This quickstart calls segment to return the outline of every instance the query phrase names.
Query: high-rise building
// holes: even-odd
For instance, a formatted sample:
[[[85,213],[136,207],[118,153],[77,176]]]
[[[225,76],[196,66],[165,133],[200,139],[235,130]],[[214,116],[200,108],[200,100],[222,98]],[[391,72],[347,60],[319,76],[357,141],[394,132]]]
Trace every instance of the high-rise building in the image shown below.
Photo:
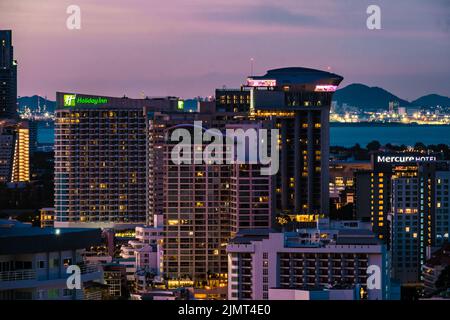
[[[57,93],[57,103],[55,133],[55,226],[60,227],[70,226],[89,227],[126,227],[146,223],[147,217],[147,140],[145,116],[145,110],[176,110],[178,98],[142,99],[117,98],[68,93]]]
[[[194,161],[196,150],[203,152],[205,145],[196,143],[185,145],[191,150],[192,162],[178,164],[174,163],[171,154],[175,144],[167,140],[164,146],[163,179],[164,201],[163,207],[164,215],[164,275],[171,285],[173,279],[176,286],[182,281],[186,284],[190,284],[198,287],[205,286],[207,281],[215,281],[219,284],[226,281],[227,261],[225,247],[231,237],[230,200],[230,166],[223,164],[210,164],[203,161],[198,162]],[[192,122],[184,124],[184,128],[190,132],[195,128]]]
[[[449,180],[450,174],[448,161],[439,160],[437,155],[431,155],[414,152],[390,153],[380,153],[372,154],[372,170],[356,172],[356,192],[355,205],[357,218],[363,218],[369,215],[374,233],[387,245],[390,252],[392,263],[392,278],[402,283],[416,283],[420,281],[421,271],[422,266],[435,248],[440,246],[448,240],[449,228]]]
[[[450,171],[448,162],[427,162],[414,165],[410,165],[408,170],[401,171],[397,169],[392,178],[392,207],[390,211],[391,231],[392,277],[402,283],[416,283],[421,281],[422,267],[426,261],[436,249],[448,242],[450,230],[450,217],[449,213],[450,201],[449,189],[450,185]]]
[[[370,230],[370,224],[366,226],[356,221],[339,222],[329,225],[324,218],[316,228],[308,229],[300,229],[296,232],[278,233],[265,229],[243,230],[232,239],[227,247],[228,257],[228,299],[235,300],[266,300],[270,298],[270,290],[276,289],[283,290],[307,290],[350,289],[356,291],[361,299],[387,299],[390,294],[389,267],[389,257],[385,247]],[[372,287],[367,287],[367,281],[369,276],[368,267],[376,269],[379,273],[378,284]]]
[[[0,120],[0,183],[6,183],[11,181],[12,173],[12,166],[14,151],[16,133],[15,126],[5,121]]]
[[[247,79],[247,83],[239,90],[233,89],[229,90],[223,89],[216,91],[217,99],[217,108],[237,112],[248,112],[249,117],[255,119],[263,119],[273,121],[273,127],[279,129],[280,169],[274,177],[273,186],[273,208],[277,214],[289,214],[294,221],[315,220],[321,216],[327,216],[329,211],[329,115],[332,95],[343,78],[337,74],[306,68],[283,68],[270,70],[263,76],[252,76]]]
[[[12,30],[0,30],[0,119],[5,118],[14,119],[18,117],[17,110],[17,63],[14,59],[12,40]]]
[[[271,177],[260,174],[261,165],[248,162],[227,163],[226,156],[231,154],[224,144],[220,150],[224,159],[223,163],[211,163],[200,158],[196,152],[202,154],[209,143],[203,141],[186,144],[186,148],[190,150],[190,163],[175,163],[171,153],[178,144],[171,141],[170,137],[176,129],[186,130],[193,138],[196,134],[207,135],[208,129],[219,130],[223,143],[227,139],[226,130],[249,129],[257,130],[263,126],[262,121],[234,120],[233,115],[213,112],[193,113],[174,113],[152,112],[148,114],[148,127],[150,134],[148,143],[149,157],[149,208],[155,212],[162,212],[164,233],[163,250],[164,279],[168,280],[169,286],[193,285],[197,289],[204,289],[206,284],[211,288],[222,290],[225,296],[225,288],[227,268],[226,244],[232,236],[242,228],[258,228],[271,226],[271,209],[270,196]]]

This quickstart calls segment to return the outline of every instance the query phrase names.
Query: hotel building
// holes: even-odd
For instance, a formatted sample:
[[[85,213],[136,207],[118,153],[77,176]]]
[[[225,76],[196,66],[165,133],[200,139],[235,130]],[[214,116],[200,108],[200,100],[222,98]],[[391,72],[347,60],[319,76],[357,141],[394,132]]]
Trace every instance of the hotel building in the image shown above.
[[[201,160],[195,164],[195,150],[203,152],[205,145],[193,143],[185,146],[191,150],[191,163],[174,164],[171,153],[175,144],[168,141],[164,145],[164,162],[163,167],[164,177],[163,181],[164,199],[163,209],[164,213],[164,275],[166,279],[171,280],[178,286],[181,279],[186,285],[203,286],[209,280],[226,281],[227,261],[225,247],[231,236],[230,201],[230,166],[222,164],[209,164]],[[193,122],[186,122],[184,129],[189,131],[194,130]],[[179,127],[168,127],[169,131]],[[171,132],[166,133],[169,137]]]
[[[228,259],[228,299],[235,300],[266,300],[280,295],[296,296],[290,290],[320,291],[340,289],[356,290],[360,299],[387,299],[390,294],[389,269],[389,258],[385,247],[366,226],[357,222],[348,221],[328,226],[327,220],[323,219],[315,229],[300,229],[296,232],[278,233],[265,229],[242,231],[227,245]],[[367,288],[368,272],[368,266],[375,266],[379,271],[378,285]]]
[[[280,170],[274,177],[272,187],[273,197],[273,208],[277,214],[289,214],[292,220],[300,221],[309,220],[315,221],[319,216],[328,216],[329,206],[329,115],[332,95],[343,78],[338,75],[323,71],[305,68],[283,68],[270,70],[263,76],[252,76],[247,79],[247,83],[239,90],[233,89],[229,90],[221,89],[216,91],[217,103],[217,109],[239,112],[247,112],[250,118],[273,121],[273,127],[280,130],[278,144],[280,151]]]
[[[57,103],[55,133],[55,227],[61,227],[80,226],[78,227],[126,228],[147,222],[147,140],[145,114],[146,109],[161,110],[176,110],[178,98],[143,99],[116,98],[68,93],[57,93]]]
[[[432,162],[428,163],[417,163],[415,167],[410,164],[410,170],[400,171],[399,167],[392,178],[392,206],[390,216],[392,226],[391,231],[392,277],[402,283],[416,283],[422,280],[422,267],[436,249],[448,242],[450,230],[450,217],[449,213],[450,201],[449,189],[450,185],[450,177],[449,164],[445,162]]]

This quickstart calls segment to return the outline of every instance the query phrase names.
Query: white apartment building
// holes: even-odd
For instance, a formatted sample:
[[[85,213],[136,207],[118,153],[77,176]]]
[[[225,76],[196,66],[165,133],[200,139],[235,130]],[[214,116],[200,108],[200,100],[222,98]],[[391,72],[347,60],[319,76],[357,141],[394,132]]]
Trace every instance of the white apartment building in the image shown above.
[[[333,224],[327,227],[327,219],[324,225],[320,222],[317,229],[305,229],[287,233],[279,233],[268,230],[256,230],[240,231],[227,247],[228,257],[228,299],[235,300],[249,300],[274,299],[278,295],[275,290],[270,294],[270,289],[303,290],[350,289],[358,288],[360,298],[374,300],[387,299],[390,293],[389,268],[388,257],[385,246],[380,243],[373,233],[360,223]],[[375,288],[367,287],[369,265],[379,270],[379,275]]]

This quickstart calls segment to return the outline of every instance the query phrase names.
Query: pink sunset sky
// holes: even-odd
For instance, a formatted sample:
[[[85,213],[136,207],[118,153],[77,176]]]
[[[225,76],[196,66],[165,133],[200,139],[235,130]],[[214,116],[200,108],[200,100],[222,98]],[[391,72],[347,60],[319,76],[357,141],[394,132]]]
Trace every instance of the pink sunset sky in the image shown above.
[[[250,73],[250,59],[254,57],[254,74],[264,74],[267,69],[290,66],[303,66],[332,71],[345,77],[341,87],[356,82],[382,87],[405,99],[413,100],[424,94],[435,93],[450,96],[450,1],[446,0],[339,0],[283,0],[279,1],[251,0],[69,0],[0,0],[0,29],[12,29],[15,57],[18,61],[18,95],[23,96],[37,94],[54,99],[55,91],[68,91],[104,95],[138,97],[142,91],[148,96],[173,95],[185,98],[212,95],[217,87],[238,87]],[[381,6],[382,30],[368,30],[366,26],[366,9],[371,3]],[[81,30],[66,29],[66,8],[73,3],[81,8]]]

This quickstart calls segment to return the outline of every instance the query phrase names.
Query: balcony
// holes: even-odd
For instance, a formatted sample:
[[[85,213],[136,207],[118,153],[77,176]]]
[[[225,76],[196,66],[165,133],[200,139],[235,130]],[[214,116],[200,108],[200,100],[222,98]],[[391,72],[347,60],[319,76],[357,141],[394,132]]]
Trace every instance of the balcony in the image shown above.
[[[43,275],[38,275],[35,269],[10,271],[0,272],[0,290],[20,289],[27,288],[33,288],[43,286],[65,286],[66,280],[72,274],[67,274],[65,268],[58,272],[54,272]],[[102,278],[102,270],[99,264],[87,264],[81,263],[79,265],[81,273],[81,281],[83,282],[100,279]]]
[[[0,272],[0,289],[2,286],[2,282],[7,281],[17,281],[28,280],[32,280],[36,279],[36,272],[33,270],[20,270],[18,271],[10,271]]]

